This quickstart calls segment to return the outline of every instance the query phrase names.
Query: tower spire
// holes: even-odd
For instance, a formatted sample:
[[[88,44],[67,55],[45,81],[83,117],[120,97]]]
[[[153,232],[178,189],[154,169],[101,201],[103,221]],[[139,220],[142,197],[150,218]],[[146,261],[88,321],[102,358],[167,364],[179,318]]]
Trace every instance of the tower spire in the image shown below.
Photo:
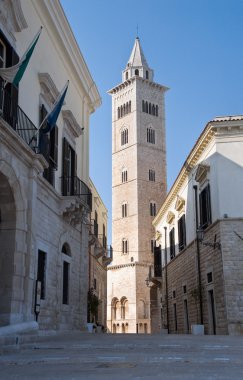
[[[153,71],[149,66],[146,59],[142,49],[139,37],[137,36],[130,56],[125,69],[123,72],[123,81],[124,81],[131,78],[131,77],[138,76],[148,80],[153,81]]]

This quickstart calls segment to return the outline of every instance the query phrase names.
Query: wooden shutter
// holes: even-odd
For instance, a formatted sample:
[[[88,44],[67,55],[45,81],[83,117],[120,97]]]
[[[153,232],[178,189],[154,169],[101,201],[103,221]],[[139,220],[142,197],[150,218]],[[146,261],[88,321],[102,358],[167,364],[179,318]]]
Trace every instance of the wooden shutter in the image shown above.
[[[161,246],[157,247],[154,247],[154,276],[157,277],[162,277],[162,270],[161,253]]]
[[[67,195],[68,191],[69,175],[69,145],[66,139],[64,137],[63,140],[63,150],[62,155],[63,153],[62,160],[62,193],[63,195]]]

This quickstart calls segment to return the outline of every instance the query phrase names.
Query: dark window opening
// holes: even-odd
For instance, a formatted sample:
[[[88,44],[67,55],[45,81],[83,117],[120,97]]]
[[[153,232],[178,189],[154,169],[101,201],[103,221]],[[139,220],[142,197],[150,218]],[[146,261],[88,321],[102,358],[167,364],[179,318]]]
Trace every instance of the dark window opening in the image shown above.
[[[183,287],[183,293],[186,294],[187,292],[187,286],[185,284]]]
[[[124,254],[128,252],[128,241],[125,239],[123,239],[122,242],[122,253]]]
[[[65,138],[63,138],[63,157],[62,178],[62,194],[65,196],[70,195],[74,195],[76,192],[76,186],[77,184],[75,180],[77,176],[77,156],[75,152]]]
[[[201,192],[199,195],[200,215],[200,224],[203,229],[205,229],[212,223],[211,216],[211,208],[210,189],[210,185],[208,184]]]
[[[135,69],[135,75],[138,76],[139,76],[139,70],[137,69]]]
[[[123,170],[122,173],[122,183],[127,182],[128,179],[127,170]]]
[[[185,213],[178,221],[178,229],[179,251],[183,250],[186,246],[186,228],[185,217]]]
[[[45,300],[46,290],[45,286],[46,268],[46,252],[39,250],[38,251],[38,260],[37,277],[37,281],[40,281],[41,283],[41,299]]]
[[[155,144],[155,131],[151,128],[147,128],[147,142],[154,144]]]
[[[146,72],[146,79],[149,79],[149,74],[147,69]]]
[[[169,233],[169,237],[170,251],[170,259],[172,260],[175,256],[175,235],[174,228],[172,228]]]
[[[121,145],[124,145],[128,143],[128,129],[124,129],[121,133]]]
[[[149,169],[149,181],[155,182],[155,170]]]
[[[128,80],[128,72],[126,72],[126,80]]]
[[[69,301],[69,268],[70,264],[68,262],[64,261],[63,264],[63,298],[62,303],[68,305]]]
[[[208,283],[212,283],[213,281],[212,272],[208,272],[210,273],[207,273],[207,281]]]
[[[150,202],[150,216],[156,216],[156,204],[154,202]]]

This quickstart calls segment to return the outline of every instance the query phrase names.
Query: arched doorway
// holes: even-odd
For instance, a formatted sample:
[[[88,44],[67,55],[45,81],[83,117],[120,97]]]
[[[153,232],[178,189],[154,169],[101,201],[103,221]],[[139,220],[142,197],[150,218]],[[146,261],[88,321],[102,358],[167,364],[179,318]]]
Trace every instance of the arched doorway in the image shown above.
[[[9,325],[11,318],[11,304],[13,291],[14,261],[16,234],[16,207],[13,193],[8,180],[6,176],[0,172],[0,248],[1,246],[0,253],[0,326]]]

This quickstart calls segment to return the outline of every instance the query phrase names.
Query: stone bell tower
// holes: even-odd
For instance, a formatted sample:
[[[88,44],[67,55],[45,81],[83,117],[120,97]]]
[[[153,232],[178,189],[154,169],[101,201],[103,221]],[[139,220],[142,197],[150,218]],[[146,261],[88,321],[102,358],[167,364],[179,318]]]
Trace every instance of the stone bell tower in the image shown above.
[[[166,193],[166,155],[164,94],[167,88],[153,81],[153,70],[149,67],[142,50],[139,38],[136,38],[132,53],[122,74],[122,82],[108,92],[112,97],[112,234],[113,260],[108,269],[108,328],[113,333],[145,333],[154,332],[159,328],[160,318],[160,306],[157,302],[157,292],[155,287],[147,287],[145,281],[148,277],[154,262],[153,252],[154,240],[154,231],[152,225],[152,220],[163,201]]]

